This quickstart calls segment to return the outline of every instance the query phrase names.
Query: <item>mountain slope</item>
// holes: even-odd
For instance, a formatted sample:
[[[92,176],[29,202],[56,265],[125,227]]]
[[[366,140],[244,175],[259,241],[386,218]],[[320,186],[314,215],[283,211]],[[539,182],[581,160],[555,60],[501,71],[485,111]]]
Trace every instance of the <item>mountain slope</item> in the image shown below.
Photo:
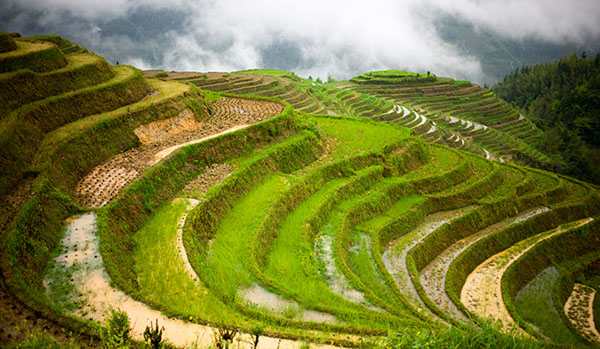
[[[564,305],[584,290],[596,289],[600,196],[597,188],[571,178],[477,155],[489,143],[502,158],[521,153],[542,157],[522,144],[539,134],[520,130],[531,125],[487,90],[466,82],[396,71],[364,74],[350,82],[320,84],[298,78],[292,73],[272,70],[237,73],[143,73],[130,66],[110,66],[102,59],[56,37],[6,38],[7,48],[0,58],[10,60],[0,82],[14,88],[2,90],[1,99],[11,102],[2,118],[2,193],[0,319],[7,325],[0,332],[3,342],[34,346],[55,341],[93,347],[108,344],[93,323],[104,321],[112,305],[128,316],[132,340],[144,341],[144,329],[152,323],[166,327],[162,337],[178,347],[219,345],[229,337],[242,347],[296,347],[304,341],[319,347],[385,347],[401,345],[443,347],[593,345],[597,340],[571,321],[597,311],[594,305]],[[541,294],[552,301],[553,307],[539,309],[531,319],[531,302],[523,302],[518,292],[543,276],[548,267],[557,267],[556,284],[529,292],[534,298]],[[33,73],[20,68],[29,63],[43,69]],[[498,319],[508,326],[499,329],[489,323]],[[62,82],[65,76],[79,77],[67,85]],[[516,338],[510,327],[530,337]],[[34,88],[43,80],[49,90]],[[380,122],[391,116],[398,122]]]
[[[573,55],[565,57],[557,62],[522,68],[508,75],[493,88],[500,97],[524,111],[545,132],[539,143],[539,149],[552,156],[559,167],[558,171],[585,180],[598,184],[600,183],[600,169],[597,165],[600,160],[600,56],[590,59]]]

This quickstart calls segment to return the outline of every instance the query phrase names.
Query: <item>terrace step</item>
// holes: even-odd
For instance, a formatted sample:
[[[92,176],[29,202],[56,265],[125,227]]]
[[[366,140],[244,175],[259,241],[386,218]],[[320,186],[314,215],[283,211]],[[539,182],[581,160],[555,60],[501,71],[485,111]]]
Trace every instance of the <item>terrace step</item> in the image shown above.
[[[48,42],[29,41],[21,39],[16,39],[17,49],[15,50],[0,53],[0,73],[14,72],[18,70],[27,69],[39,73],[51,71],[62,68],[68,64],[64,56],[57,46],[52,43]]]
[[[451,262],[459,255],[477,241],[484,237],[495,233],[510,225],[519,223],[550,209],[546,207],[538,207],[523,212],[516,216],[506,219],[458,241],[439,254],[424,268],[419,273],[420,280],[427,295],[438,307],[448,314],[456,319],[466,323],[471,322],[452,301],[445,292],[445,282],[447,273]]]
[[[9,73],[0,74],[0,89],[8,92],[0,96],[0,115],[4,115],[26,104],[52,96],[60,95],[72,91],[103,83],[114,76],[110,67],[103,58],[90,54],[79,54],[75,55],[68,55],[66,59],[68,63],[65,67],[44,73],[37,73],[23,70]]]
[[[587,218],[568,224],[564,224],[552,230],[538,234],[526,239],[499,253],[489,258],[472,272],[468,277],[461,292],[461,301],[469,311],[483,318],[490,318],[496,321],[501,321],[503,325],[503,330],[508,331],[513,328],[522,331],[516,324],[506,308],[502,299],[501,280],[503,274],[510,264],[515,261],[538,243],[544,240],[580,227],[591,222],[593,218]]]

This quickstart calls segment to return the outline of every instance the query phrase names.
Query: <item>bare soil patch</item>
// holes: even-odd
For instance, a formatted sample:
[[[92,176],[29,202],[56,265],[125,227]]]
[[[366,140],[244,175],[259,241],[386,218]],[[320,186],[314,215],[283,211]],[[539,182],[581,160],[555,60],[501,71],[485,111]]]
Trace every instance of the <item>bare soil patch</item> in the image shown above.
[[[489,258],[475,269],[468,277],[461,291],[461,301],[468,310],[481,317],[501,322],[503,326],[503,331],[510,331],[513,327],[522,333],[527,334],[516,323],[506,308],[502,298],[501,283],[502,276],[511,263],[515,261],[538,243],[544,240],[562,233],[568,229],[563,226],[559,226],[558,228],[545,232],[536,235],[519,242],[507,249]],[[578,221],[576,227],[583,225],[593,220],[590,218]]]
[[[184,110],[177,117],[151,123],[138,128],[136,132],[142,144],[138,147],[117,155],[94,169],[79,182],[76,188],[77,202],[86,207],[102,207],[116,197],[123,188],[130,184],[148,168],[182,146],[206,140],[228,131],[230,132],[270,118],[282,112],[284,108],[282,104],[270,101],[223,97],[209,106],[209,115],[206,119],[199,122],[194,119],[189,110]]]
[[[474,208],[470,206],[457,210],[434,213],[426,217],[425,222],[401,238],[390,243],[385,249],[382,258],[387,269],[397,283],[398,287],[411,302],[419,311],[426,311],[427,308],[418,294],[410,278],[408,269],[406,263],[406,256],[410,250],[434,231],[443,225],[464,214]]]
[[[196,120],[194,115],[190,109],[185,109],[175,117],[163,120],[152,122],[148,124],[140,126],[134,130],[134,132],[142,144],[157,143],[165,140],[183,131],[198,129],[202,125]]]
[[[205,168],[202,174],[187,184],[184,190],[185,193],[189,193],[190,196],[196,197],[200,197],[207,193],[209,189],[223,182],[235,169],[229,164],[214,164]]]
[[[591,341],[591,342],[600,343],[600,335],[595,326],[593,311],[594,298],[596,295],[596,290],[591,287],[582,284],[576,283],[570,296],[564,306],[564,310],[569,319],[582,336]]]
[[[525,220],[548,210],[546,207],[541,207],[532,209],[488,227],[478,232],[458,241],[442,252],[429,264],[420,272],[420,280],[429,298],[447,313],[455,318],[464,322],[469,322],[465,315],[460,311],[448,296],[445,291],[445,278],[450,265],[456,257],[474,243],[484,237],[492,234],[510,225]]]

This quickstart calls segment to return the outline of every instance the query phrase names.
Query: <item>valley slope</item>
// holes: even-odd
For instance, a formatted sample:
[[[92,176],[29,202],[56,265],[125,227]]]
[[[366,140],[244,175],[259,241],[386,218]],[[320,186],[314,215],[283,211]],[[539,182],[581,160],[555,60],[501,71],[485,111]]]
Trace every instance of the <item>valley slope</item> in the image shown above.
[[[58,36],[18,38],[0,34],[1,100],[0,194],[4,199],[1,213],[2,341],[33,346],[44,343],[98,347],[107,340],[96,324],[105,322],[111,305],[124,311],[131,323],[130,335],[140,347],[145,328],[155,321],[166,328],[163,338],[179,347],[215,345],[232,333],[241,347],[294,347],[304,344],[319,347],[348,346],[386,347],[421,346],[446,347],[542,347],[551,343],[572,346],[596,345],[598,341],[587,320],[597,318],[599,301],[594,296],[597,289],[600,203],[598,188],[590,184],[531,167],[551,168],[552,161],[529,144],[543,135],[535,125],[489,90],[468,82],[402,71],[369,72],[343,82],[316,83],[283,71],[261,70],[227,73],[141,71],[130,66],[111,66],[102,58]]]

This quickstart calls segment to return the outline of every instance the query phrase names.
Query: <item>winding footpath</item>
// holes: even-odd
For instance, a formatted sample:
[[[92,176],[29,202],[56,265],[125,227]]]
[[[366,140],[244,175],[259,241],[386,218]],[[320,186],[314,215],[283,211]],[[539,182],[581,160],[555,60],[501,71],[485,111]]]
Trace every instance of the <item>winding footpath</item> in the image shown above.
[[[565,231],[582,226],[593,220],[592,217],[575,222],[574,226],[573,224],[562,225],[552,230],[532,236],[513,245],[507,249],[494,255],[478,266],[468,277],[462,289],[460,298],[462,302],[469,311],[481,317],[490,319],[501,322],[504,331],[509,331],[514,328],[521,333],[528,335],[515,322],[506,308],[502,297],[501,284],[501,280],[503,275],[509,266],[538,243],[542,241],[565,232]]]
[[[104,268],[102,257],[99,252],[99,243],[95,234],[97,226],[97,215],[92,212],[70,218],[67,225],[65,235],[61,242],[64,253],[55,258],[55,263],[65,269],[78,265],[73,274],[71,280],[81,298],[76,301],[83,306],[73,311],[72,315],[85,319],[101,322],[105,321],[105,316],[111,307],[127,312],[131,326],[131,337],[137,340],[144,341],[143,334],[146,326],[158,319],[159,325],[165,327],[163,338],[177,347],[186,347],[190,345],[197,345],[201,347],[208,347],[213,345],[213,327],[188,322],[178,319],[169,318],[159,311],[153,309],[141,302],[135,300],[121,291],[111,286],[111,280]],[[260,336],[259,348],[297,348],[298,342],[265,336]],[[251,348],[253,339],[249,334],[239,334],[235,342],[240,342],[242,348]],[[190,211],[199,201],[189,201],[188,210],[181,217],[178,226],[178,230]],[[334,348],[328,345],[315,346],[321,348]],[[189,264],[182,254],[182,263]],[[52,281],[47,279],[45,283],[47,288]],[[192,269],[193,276],[198,279]]]
[[[490,226],[474,234],[468,236],[458,241],[439,254],[420,272],[420,280],[429,298],[448,314],[458,320],[468,323],[471,321],[463,314],[445,292],[445,281],[448,270],[453,260],[470,246],[481,239],[509,226],[528,219],[549,210],[547,207],[539,207],[524,212],[514,217],[512,217]]]
[[[409,272],[406,263],[407,252],[424,239],[435,230],[473,209],[473,206],[468,207],[452,211],[439,212],[427,216],[426,221],[404,236],[389,244],[385,249],[382,256],[385,266],[396,282],[397,286],[405,295],[417,308],[421,312],[428,312],[429,315],[436,317],[423,302],[417,292],[409,276]]]

